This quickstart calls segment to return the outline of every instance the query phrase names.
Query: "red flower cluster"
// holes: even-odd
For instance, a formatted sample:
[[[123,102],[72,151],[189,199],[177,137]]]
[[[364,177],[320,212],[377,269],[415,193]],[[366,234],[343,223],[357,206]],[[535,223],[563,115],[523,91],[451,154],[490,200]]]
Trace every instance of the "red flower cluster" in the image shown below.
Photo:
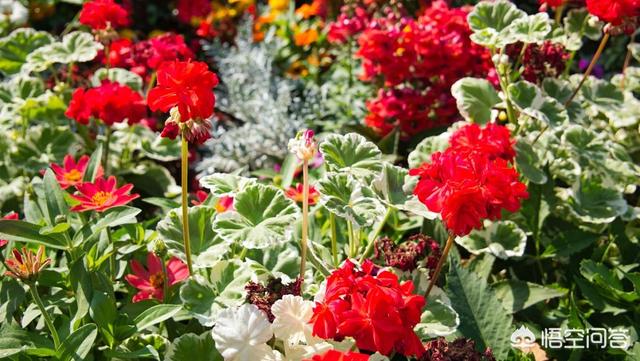
[[[186,24],[190,24],[199,18],[204,18],[211,12],[212,8],[210,0],[178,0],[176,5],[177,15],[177,19],[181,22]]]
[[[313,325],[313,334],[322,338],[339,340],[345,337],[353,337],[359,349],[388,355],[394,351],[407,356],[422,354],[424,349],[420,340],[413,330],[414,326],[420,321],[421,311],[425,303],[424,296],[412,294],[414,286],[410,280],[400,284],[397,276],[389,271],[379,271],[369,259],[359,268],[347,259],[342,267],[334,271],[327,279],[325,295],[321,302],[316,303],[311,321]]]
[[[522,63],[523,69],[522,76],[525,80],[536,83],[541,83],[546,77],[557,77],[563,73],[570,55],[561,44],[546,41],[541,44],[528,44],[522,57]],[[507,47],[507,53],[511,59],[515,61],[519,58],[522,51],[523,43],[518,43]]]
[[[622,25],[625,21],[625,20],[640,16],[640,0],[587,0],[586,3],[588,11],[593,15],[598,17],[602,21],[610,23],[615,26]]]
[[[450,94],[450,86],[463,76],[487,76],[492,68],[489,51],[471,42],[470,37],[471,31],[466,20],[468,8],[451,8],[442,0],[433,2],[417,20],[407,17],[398,18],[391,16],[370,22],[358,39],[359,47],[357,54],[362,60],[362,80],[382,83],[386,88],[380,91],[377,98],[368,103],[369,114],[364,122],[384,135],[396,127],[400,128],[404,136],[409,136],[443,124],[448,124],[459,118],[455,102]]]
[[[148,71],[157,69],[164,61],[193,59],[195,56],[191,49],[187,46],[182,35],[178,35],[173,33],[166,33],[146,40],[134,43],[128,39],[119,39],[113,42],[109,48],[108,61],[111,66],[125,68],[143,77],[147,75]],[[102,60],[107,64],[107,59]]]
[[[515,155],[507,128],[497,125],[489,125],[484,129],[480,129],[475,123],[462,128],[452,135],[449,148],[445,151],[433,153],[430,162],[410,171],[410,175],[421,177],[414,192],[430,211],[441,213],[442,218],[448,229],[456,235],[466,235],[473,229],[482,227],[482,219],[500,219],[502,209],[515,213],[520,207],[520,201],[528,197],[525,184],[520,182],[518,172],[509,165]]]
[[[71,208],[71,211],[78,212],[82,212],[94,210],[98,212],[103,212],[114,207],[122,206],[139,197],[139,194],[129,194],[133,188],[133,184],[127,184],[117,189],[116,177],[111,176],[107,179],[101,178],[97,178],[93,184],[87,182],[76,185],[79,195],[72,195],[70,196],[81,203]]]
[[[91,117],[101,120],[105,124],[110,126],[117,122],[121,122],[127,120],[129,124],[137,123],[147,115],[147,109],[143,98],[139,93],[124,85],[114,82],[105,81],[98,87],[87,90],[80,88],[75,90],[65,115],[73,119],[82,124],[88,124]]]
[[[370,356],[365,354],[358,353],[352,352],[343,352],[335,350],[330,350],[321,355],[315,355],[310,359],[306,359],[302,361],[368,361]]]
[[[126,9],[112,0],[92,0],[83,4],[82,10],[80,12],[79,19],[80,23],[88,26],[95,30],[103,30],[111,28],[113,29],[129,25],[129,15]]]
[[[353,11],[352,15],[347,14],[346,11],[342,11],[336,20],[328,25],[328,29],[327,38],[330,43],[345,43],[357,34],[363,31],[370,21],[370,16],[364,8],[360,7],[356,7]]]
[[[77,164],[71,155],[65,155],[62,166],[51,162],[50,166],[54,173],[57,181],[61,188],[65,189],[82,183],[90,158],[86,154],[79,158]],[[101,177],[103,174],[103,168],[100,166],[97,171],[96,177]]]

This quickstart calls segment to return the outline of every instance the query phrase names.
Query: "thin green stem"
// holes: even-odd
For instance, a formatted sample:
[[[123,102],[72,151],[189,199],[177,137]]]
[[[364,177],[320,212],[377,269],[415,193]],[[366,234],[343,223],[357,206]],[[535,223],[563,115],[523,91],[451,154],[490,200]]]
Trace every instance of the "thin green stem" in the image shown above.
[[[610,33],[605,33],[596,52],[593,57],[590,63],[579,84],[574,91],[570,97],[565,101],[564,105],[566,106],[571,103],[580,90],[583,85],[587,79],[591,74],[596,64],[603,52],[610,37]]]
[[[163,303],[167,304],[169,291],[168,274],[166,264],[164,259],[161,259],[162,270],[163,274]]]
[[[355,237],[354,233],[353,224],[349,221],[347,221],[348,232],[349,240],[349,257],[351,258],[355,257],[356,253]]]
[[[335,215],[332,213],[330,213],[330,217],[329,219],[330,223],[331,235],[331,249],[334,266],[337,268],[339,264],[338,254],[337,239],[337,228],[336,224]]]
[[[145,95],[145,99],[148,98],[149,93],[152,88],[154,87],[157,77],[157,73],[155,72],[153,72],[149,81]]]
[[[378,224],[373,234],[369,238],[367,247],[360,258],[360,263],[364,262],[364,261],[373,251],[375,246],[376,240],[379,235],[384,227],[388,218],[391,214],[392,208],[388,207],[386,212],[382,220]]]
[[[427,299],[438,278],[444,263],[448,256],[450,250],[454,242],[454,235],[450,233],[447,240],[445,247],[441,256],[434,271],[434,272],[424,296],[426,300]]]
[[[187,138],[182,134],[181,141],[181,177],[182,197],[183,239],[188,269],[191,276],[193,274],[191,254],[191,250],[189,228],[188,205],[188,169],[189,165],[188,160],[189,152]]]
[[[43,317],[47,326],[48,327],[53,339],[55,348],[58,349],[60,345],[60,340],[56,329],[51,318],[46,309],[38,293],[36,288],[35,283],[30,283],[29,286],[34,301],[40,310]]]
[[[498,77],[501,88],[505,96],[505,101],[507,109],[507,114],[509,122],[515,125],[518,125],[517,120],[513,106],[510,97],[508,90],[509,82],[508,78],[509,76],[508,72],[503,68],[501,64],[496,64],[496,69],[498,73]],[[502,55],[502,51],[499,51],[498,54],[500,56]]]
[[[109,227],[108,226],[105,230],[108,238],[108,240],[112,247],[112,253],[109,259],[111,278],[114,282],[115,281],[117,276],[116,263],[117,250],[114,240],[113,242],[111,231]]]
[[[303,162],[303,187],[302,216],[301,246],[301,252],[300,275],[299,275],[303,280],[306,266],[307,246],[308,238],[309,216],[308,212],[309,204],[308,200],[309,194],[309,183],[308,164],[308,160],[305,159]]]
[[[104,172],[105,176],[109,174],[109,163],[110,143],[112,131],[110,127],[106,125],[105,126],[105,138],[104,145],[103,164]]]

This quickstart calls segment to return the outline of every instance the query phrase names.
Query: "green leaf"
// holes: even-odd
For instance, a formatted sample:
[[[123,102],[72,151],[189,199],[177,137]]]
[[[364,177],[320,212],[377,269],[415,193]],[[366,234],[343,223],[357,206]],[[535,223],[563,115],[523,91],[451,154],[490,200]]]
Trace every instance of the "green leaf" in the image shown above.
[[[610,82],[592,77],[590,77],[584,84],[580,92],[590,107],[596,111],[605,112],[619,109],[624,103],[624,94],[618,87]]]
[[[361,184],[348,174],[340,173],[330,173],[318,182],[317,188],[320,193],[320,203],[329,211],[341,217],[362,227],[369,226],[381,219],[385,211],[385,207],[376,199],[371,189]]]
[[[640,61],[640,43],[634,42],[630,43],[629,42],[628,49],[634,58],[638,61]]]
[[[516,20],[510,25],[512,34],[516,41],[526,43],[539,43],[543,42],[552,29],[552,22],[546,12],[541,12],[536,14],[523,17]]]
[[[584,8],[571,9],[565,17],[564,24],[564,28],[565,32],[575,34],[580,38],[585,36],[592,40],[599,40],[602,35],[602,30],[604,26],[603,22],[599,21],[597,17],[590,15],[587,9],[583,7]]]
[[[168,162],[178,160],[180,157],[180,142],[163,137],[159,137],[154,134],[153,139],[143,138],[141,140],[141,148],[144,155],[152,159],[162,162]]]
[[[585,259],[580,264],[580,272],[584,278],[601,290],[601,294],[607,298],[612,298],[615,300],[632,303],[637,303],[640,298],[640,289],[637,288],[638,284],[634,284],[636,287],[636,292],[632,291],[625,291],[622,280],[617,276],[615,272],[602,263],[597,263],[591,260]],[[630,273],[626,276],[631,281],[635,280],[637,283],[637,274],[634,275]]]
[[[564,104],[569,100],[573,92],[573,86],[568,81],[555,78],[545,78],[542,84],[542,88],[547,95],[557,100],[559,103]],[[585,115],[581,104],[574,99],[566,106],[568,115],[571,121],[575,123],[582,122]]]
[[[485,280],[463,268],[457,259],[451,257],[452,261],[447,278],[447,293],[450,297],[452,306],[460,316],[460,325],[458,329],[464,337],[472,338],[480,350],[489,347],[493,350],[496,359],[505,359],[510,347],[510,336],[512,332],[512,316],[504,308],[496,296],[495,292],[490,288]]]
[[[45,171],[43,182],[44,184],[44,190],[46,195],[47,213],[49,220],[49,225],[54,226],[56,225],[56,217],[61,215],[65,216],[69,216],[69,207],[64,198],[64,193],[59,184],[52,170],[50,168]]]
[[[76,31],[68,34],[63,37],[61,42],[57,42],[39,49],[41,51],[45,51],[48,57],[57,63],[61,63],[65,64],[92,61],[97,55],[99,50],[103,49],[103,45],[93,39],[95,38],[89,33],[80,31]]]
[[[516,41],[510,34],[512,30],[511,27],[516,20],[525,18],[527,16],[525,12],[518,9],[515,5],[508,1],[504,0],[496,1],[483,1],[477,4],[468,16],[468,21],[470,28],[475,32],[471,36],[472,41],[484,46],[493,48],[496,47],[500,48]]]
[[[539,157],[530,144],[522,139],[519,139],[515,145],[516,153],[516,160],[518,171],[533,183],[538,184],[543,184],[547,182],[548,178],[543,168],[543,164]]]
[[[290,153],[284,160],[281,169],[282,180],[281,185],[282,188],[285,189],[289,188],[293,181],[299,162],[295,154]]]
[[[134,319],[134,323],[138,332],[142,331],[152,326],[162,322],[171,318],[178,313],[182,309],[182,305],[168,304],[160,304],[152,307],[146,310],[139,315]]]
[[[122,85],[125,85],[132,89],[136,91],[142,91],[143,81],[139,75],[125,69],[119,68],[101,68],[96,70],[91,78],[91,83],[93,87],[97,87],[101,85],[103,80],[107,79],[113,82],[116,82]],[[172,141],[173,144],[178,142]]]
[[[325,138],[320,145],[320,150],[323,154],[326,166],[329,171],[338,172],[345,172],[357,176],[365,176],[380,170],[381,166],[381,152],[374,143],[368,141],[361,135],[354,133],[350,133],[345,135],[332,134]]]
[[[457,329],[460,323],[460,319],[458,313],[452,308],[450,299],[446,295],[441,289],[434,287],[428,298],[427,306],[421,316],[420,322],[413,328],[421,339],[432,338],[442,336],[447,336],[453,334]]]
[[[484,230],[473,230],[469,235],[456,238],[456,242],[473,254],[489,253],[501,259],[507,259],[511,257],[521,257],[524,253],[526,245],[527,237],[524,231],[519,228],[517,224],[511,221],[500,221],[492,222],[486,221]]]
[[[62,236],[56,234],[52,235],[44,235],[40,233],[41,227],[31,223],[17,220],[0,220],[0,239],[4,239],[12,241],[21,242],[40,244],[52,249],[66,249],[66,242]]]
[[[232,196],[244,189],[247,185],[254,184],[256,180],[227,173],[215,173],[210,175],[202,177],[200,181],[201,186],[209,190],[214,197],[220,197],[226,195]]]
[[[211,336],[210,332],[206,332],[199,336],[193,333],[185,334],[175,339],[168,348],[165,357],[165,361],[223,361],[223,358],[215,347],[215,344]]]
[[[435,136],[428,137],[422,140],[410,154],[409,153],[408,160],[409,168],[417,168],[426,162],[430,162],[432,153],[446,150],[449,145],[450,132],[446,132]]]
[[[102,146],[103,145],[99,144],[91,156],[89,161],[87,165],[83,179],[84,182],[94,182],[98,174],[98,171],[101,167],[100,163],[102,158]]]
[[[136,215],[142,211],[137,208],[126,206],[121,206],[119,207],[115,207],[102,213],[101,217],[86,224],[81,230],[77,232],[73,239],[73,244],[77,246],[83,243],[91,240],[108,227],[112,228],[126,224],[136,223]]]
[[[414,184],[406,169],[384,162],[381,173],[371,182],[371,188],[377,196],[385,205],[431,219],[435,219],[437,214],[429,211],[413,194]]]
[[[248,249],[265,248],[288,241],[292,237],[292,226],[298,218],[299,212],[297,205],[290,199],[286,197],[282,191],[274,187],[255,183],[248,185],[234,197],[234,210],[219,214],[214,222],[213,229],[226,241],[232,243],[238,242]]]
[[[17,74],[21,70],[22,65],[26,63],[29,53],[54,41],[53,37],[47,32],[43,31],[39,31],[29,28],[18,28],[8,35],[0,39],[0,71],[7,75]]]
[[[196,256],[195,263],[198,267],[203,267],[212,260],[211,256],[216,256],[212,259],[216,260],[224,256],[228,250],[229,244],[218,237],[212,226],[214,217],[216,213],[214,208],[203,206],[189,207],[188,215],[189,219],[189,229],[192,255]],[[157,226],[157,231],[162,240],[165,242],[171,254],[175,255],[182,259],[186,259],[184,252],[182,215],[181,209],[177,208],[168,212],[164,219],[159,222]],[[206,257],[207,262],[204,262]]]
[[[501,300],[503,305],[508,312],[514,313],[529,307],[537,303],[558,297],[562,297],[567,294],[567,289],[545,287],[545,286],[517,280],[503,280],[492,285],[497,297]]]
[[[94,324],[87,324],[77,329],[62,342],[57,351],[59,361],[68,361],[72,360],[76,361],[80,361],[84,360],[91,350],[97,335],[97,326]]]
[[[628,209],[628,205],[622,194],[618,191],[598,180],[593,177],[588,178],[583,178],[574,184],[573,188],[560,188],[556,189],[556,194],[563,202],[559,202],[559,213],[567,216],[569,220],[575,219],[581,222],[593,224],[603,224],[610,223],[618,217],[626,213]]]
[[[0,330],[0,358],[4,359],[28,350],[37,350],[48,351],[46,355],[42,356],[55,356],[55,350],[51,349],[54,345],[47,339],[39,335],[13,325],[9,323],[3,323],[2,327]]]
[[[85,260],[82,257],[70,265],[69,279],[75,297],[76,309],[73,319],[71,320],[71,324],[73,327],[77,327],[83,318],[88,314],[90,307],[90,303],[93,297],[93,289],[91,277],[85,265]]]
[[[567,111],[563,105],[555,99],[545,95],[536,85],[527,81],[520,81],[508,86],[508,92],[511,99],[516,106],[523,114],[551,125],[561,125],[569,120]]]
[[[459,80],[451,87],[452,94],[456,100],[458,109],[463,117],[469,121],[481,124],[485,124],[493,119],[492,110],[501,100],[493,85],[488,81],[484,79],[466,77]]]

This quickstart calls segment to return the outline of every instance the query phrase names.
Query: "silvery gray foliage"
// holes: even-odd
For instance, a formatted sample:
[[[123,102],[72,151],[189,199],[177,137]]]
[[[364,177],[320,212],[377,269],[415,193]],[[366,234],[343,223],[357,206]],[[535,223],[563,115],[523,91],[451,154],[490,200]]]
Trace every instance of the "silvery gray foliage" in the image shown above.
[[[233,46],[216,43],[204,45],[206,52],[215,60],[215,64],[221,83],[216,89],[216,107],[233,118],[233,121],[214,121],[214,128],[211,139],[204,144],[205,156],[198,168],[201,176],[218,172],[227,172],[243,169],[247,171],[269,166],[276,160],[284,158],[288,154],[287,143],[314,115],[318,102],[314,101],[314,91],[302,89],[299,83],[279,76],[274,73],[272,64],[277,52],[282,46],[279,39],[268,33],[263,42],[257,43],[252,42],[251,21],[245,21]]]

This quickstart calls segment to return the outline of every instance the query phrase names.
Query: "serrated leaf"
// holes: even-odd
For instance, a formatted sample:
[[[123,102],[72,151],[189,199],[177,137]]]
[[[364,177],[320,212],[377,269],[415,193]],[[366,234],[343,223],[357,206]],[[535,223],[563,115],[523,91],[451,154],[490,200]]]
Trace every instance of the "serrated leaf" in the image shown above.
[[[376,145],[368,141],[361,135],[354,133],[343,135],[333,134],[327,137],[320,145],[320,150],[322,153],[328,170],[335,172],[344,172],[352,174],[356,176],[365,176],[380,170],[381,166],[381,152]]]
[[[206,332],[199,336],[193,333],[185,334],[175,339],[168,348],[165,357],[165,361],[223,361],[222,357],[216,348],[210,332]]]
[[[516,162],[518,171],[533,183],[539,184],[543,184],[547,182],[548,178],[543,168],[543,164],[539,157],[530,144],[522,139],[517,141],[515,146],[516,152]]]
[[[521,257],[524,253],[526,245],[527,237],[524,231],[519,228],[517,224],[511,221],[500,221],[492,222],[486,221],[484,230],[474,230],[468,235],[456,238],[456,242],[473,254],[489,253],[501,259],[507,259],[511,257]]]
[[[97,335],[97,326],[94,324],[88,324],[79,328],[69,335],[60,345],[57,351],[59,361],[83,361],[87,355],[88,355],[92,348]]]
[[[409,153],[408,160],[409,168],[419,168],[422,164],[431,160],[431,155],[436,152],[443,151],[448,148],[449,144],[450,132],[446,132],[435,136],[428,137],[422,140],[410,154]]]
[[[540,43],[544,41],[547,35],[551,32],[552,26],[552,22],[546,12],[542,12],[517,19],[510,25],[511,31],[511,36],[517,41],[525,43]]]
[[[373,192],[365,186],[361,184],[348,174],[340,173],[329,173],[323,179],[318,182],[317,188],[320,193],[320,204],[333,213],[351,222],[363,227],[371,225],[381,218],[385,211],[385,207],[375,198]]]
[[[493,107],[501,101],[500,97],[492,84],[488,81],[484,79],[466,77],[459,80],[451,87],[452,94],[456,100],[458,109],[463,117],[469,121],[484,124],[490,121],[495,117],[492,114]]]
[[[142,89],[143,84],[143,80],[139,75],[125,69],[119,68],[100,68],[94,72],[90,80],[93,87],[98,87],[106,78],[112,82],[116,82],[122,85],[125,85],[134,90],[139,91]]]
[[[506,310],[511,313],[514,313],[529,307],[537,303],[566,295],[567,289],[562,289],[547,287],[533,283],[516,280],[503,280],[492,285],[497,297],[501,300]]]
[[[565,17],[564,24],[564,28],[567,33],[575,34],[579,37],[585,36],[592,40],[599,40],[602,35],[602,30],[604,23],[598,20],[596,16],[590,15],[586,8],[580,8],[576,9],[571,9]]]
[[[539,120],[543,122],[554,126],[563,124],[569,121],[568,113],[564,106],[555,99],[545,95],[536,85],[527,81],[520,81],[510,85],[507,90],[511,99],[520,112],[528,116]]]
[[[299,215],[299,210],[296,204],[290,199],[286,197],[282,191],[274,187],[256,183],[248,185],[234,196],[234,210],[225,212],[217,216],[212,228],[226,241],[232,243],[238,242],[248,249],[265,248],[288,241],[292,235],[292,228]]]
[[[44,31],[39,31],[29,28],[18,28],[8,35],[0,39],[0,71],[6,75],[10,75],[18,73],[27,60],[27,56],[33,51],[39,48],[49,44],[54,41],[53,37],[48,33]]]
[[[227,195],[234,195],[245,188],[247,185],[254,184],[256,180],[236,175],[224,173],[216,173],[202,177],[200,180],[200,185],[204,188],[208,189],[214,197],[219,197]]]
[[[452,306],[460,316],[460,325],[458,329],[462,335],[475,341],[479,349],[491,348],[496,359],[505,359],[510,347],[510,336],[512,332],[512,317],[505,309],[485,280],[470,272],[460,265],[459,261],[452,257],[453,261],[449,267],[447,278],[447,293],[450,297]]]
[[[563,202],[559,203],[560,212],[570,219],[574,219],[584,223],[597,224],[604,224],[609,223],[627,212],[629,206],[620,192],[605,184],[599,180],[592,177],[587,179],[583,178],[576,182],[572,188],[558,188],[556,194]]]
[[[512,30],[511,27],[516,20],[525,18],[527,16],[525,12],[519,9],[509,1],[502,0],[496,1],[483,1],[477,4],[468,16],[468,23],[473,32],[471,39],[478,44],[489,47],[502,47],[508,44],[517,41],[509,36]]]

